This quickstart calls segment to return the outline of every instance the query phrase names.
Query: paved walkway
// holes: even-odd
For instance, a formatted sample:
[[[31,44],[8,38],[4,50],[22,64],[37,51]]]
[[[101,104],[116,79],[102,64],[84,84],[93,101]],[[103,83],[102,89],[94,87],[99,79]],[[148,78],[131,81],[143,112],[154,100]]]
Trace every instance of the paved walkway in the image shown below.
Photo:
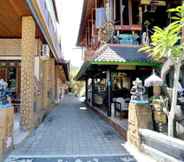
[[[86,110],[76,97],[70,96],[66,96],[62,104],[57,107],[54,111],[49,114],[41,126],[27,139],[25,143],[15,150],[10,156],[11,159],[17,159],[13,161],[19,162],[22,159],[32,159],[28,162],[94,162],[135,162],[134,158],[130,155],[122,145],[124,142],[109,125],[91,110]]]

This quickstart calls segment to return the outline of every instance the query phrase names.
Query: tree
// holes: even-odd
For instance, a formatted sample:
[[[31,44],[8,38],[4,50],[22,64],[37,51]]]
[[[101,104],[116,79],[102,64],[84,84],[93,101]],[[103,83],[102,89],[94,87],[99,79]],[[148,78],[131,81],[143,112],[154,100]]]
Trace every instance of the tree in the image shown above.
[[[173,18],[173,22],[163,29],[162,29],[158,27],[154,27],[154,32],[152,36],[151,37],[151,41],[150,45],[146,45],[142,48],[139,50],[150,54],[150,56],[157,60],[165,60],[167,63],[168,59],[173,64],[174,68],[174,83],[172,93],[171,109],[168,113],[168,135],[170,136],[174,136],[174,124],[175,112],[175,108],[177,105],[177,87],[179,80],[180,70],[182,63],[184,59],[183,50],[184,52],[184,45],[182,41],[182,36],[181,32],[184,25],[184,16],[183,18],[184,12],[184,6],[180,6],[174,9],[170,9],[169,12],[173,13],[175,15]]]
[[[80,81],[75,81],[74,79],[77,74],[79,70],[77,67],[72,66],[71,68],[70,75],[70,79],[69,86],[71,90],[71,92],[78,96],[83,96],[84,94],[85,88],[84,84],[85,86],[84,82]]]

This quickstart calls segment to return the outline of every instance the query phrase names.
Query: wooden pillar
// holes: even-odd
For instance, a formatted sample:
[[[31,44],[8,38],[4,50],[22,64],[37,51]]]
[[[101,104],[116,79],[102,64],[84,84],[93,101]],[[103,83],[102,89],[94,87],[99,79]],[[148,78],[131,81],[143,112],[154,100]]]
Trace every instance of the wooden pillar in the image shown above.
[[[108,105],[107,116],[111,116],[111,100],[112,86],[111,71],[109,70],[108,69],[106,74],[107,84],[107,101]]]
[[[133,24],[132,13],[132,0],[128,0],[128,15],[129,21],[129,25],[132,25]]]
[[[110,21],[113,21],[113,0],[110,0],[109,5],[110,11],[109,9],[110,15]]]
[[[120,0],[120,25],[123,25],[123,11],[122,4],[123,0]]]
[[[139,7],[139,24],[142,25],[143,18],[143,14],[142,7]]]
[[[113,17],[114,21],[116,21],[116,0],[113,0],[113,9],[114,7],[113,12],[114,10]]]
[[[85,83],[85,94],[86,92],[85,97],[85,102],[88,103],[88,78],[86,78]]]
[[[92,78],[92,84],[91,82],[92,86],[92,103],[91,101],[92,105],[94,105],[95,101],[94,103],[94,91],[95,87],[94,78]]]

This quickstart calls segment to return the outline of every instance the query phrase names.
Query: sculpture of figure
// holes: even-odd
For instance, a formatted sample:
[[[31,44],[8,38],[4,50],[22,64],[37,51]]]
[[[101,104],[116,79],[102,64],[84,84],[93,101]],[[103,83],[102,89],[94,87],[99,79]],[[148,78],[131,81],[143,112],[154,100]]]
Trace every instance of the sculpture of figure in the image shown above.
[[[9,104],[10,102],[10,100],[8,94],[8,88],[7,90],[8,85],[7,82],[5,82],[2,78],[0,81],[0,103],[3,105]]]
[[[133,86],[130,92],[131,94],[131,100],[139,101],[143,101],[144,99],[145,89],[143,85],[141,80],[138,78],[137,77],[135,81],[133,81]]]

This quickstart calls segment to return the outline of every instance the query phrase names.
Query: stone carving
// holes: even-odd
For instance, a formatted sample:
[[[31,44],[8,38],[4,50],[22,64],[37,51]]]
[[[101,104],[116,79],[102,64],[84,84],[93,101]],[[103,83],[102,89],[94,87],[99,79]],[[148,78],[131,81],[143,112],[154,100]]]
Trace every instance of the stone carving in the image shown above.
[[[109,42],[110,42],[113,37],[114,31],[114,29],[115,31],[114,26],[112,22],[108,22],[106,23],[99,29],[98,40],[101,44],[105,44]]]
[[[142,83],[142,81],[138,78],[137,77],[135,81],[133,81],[133,86],[130,92],[131,94],[131,102],[144,102],[145,104],[146,100],[144,95],[145,93],[145,88]]]

